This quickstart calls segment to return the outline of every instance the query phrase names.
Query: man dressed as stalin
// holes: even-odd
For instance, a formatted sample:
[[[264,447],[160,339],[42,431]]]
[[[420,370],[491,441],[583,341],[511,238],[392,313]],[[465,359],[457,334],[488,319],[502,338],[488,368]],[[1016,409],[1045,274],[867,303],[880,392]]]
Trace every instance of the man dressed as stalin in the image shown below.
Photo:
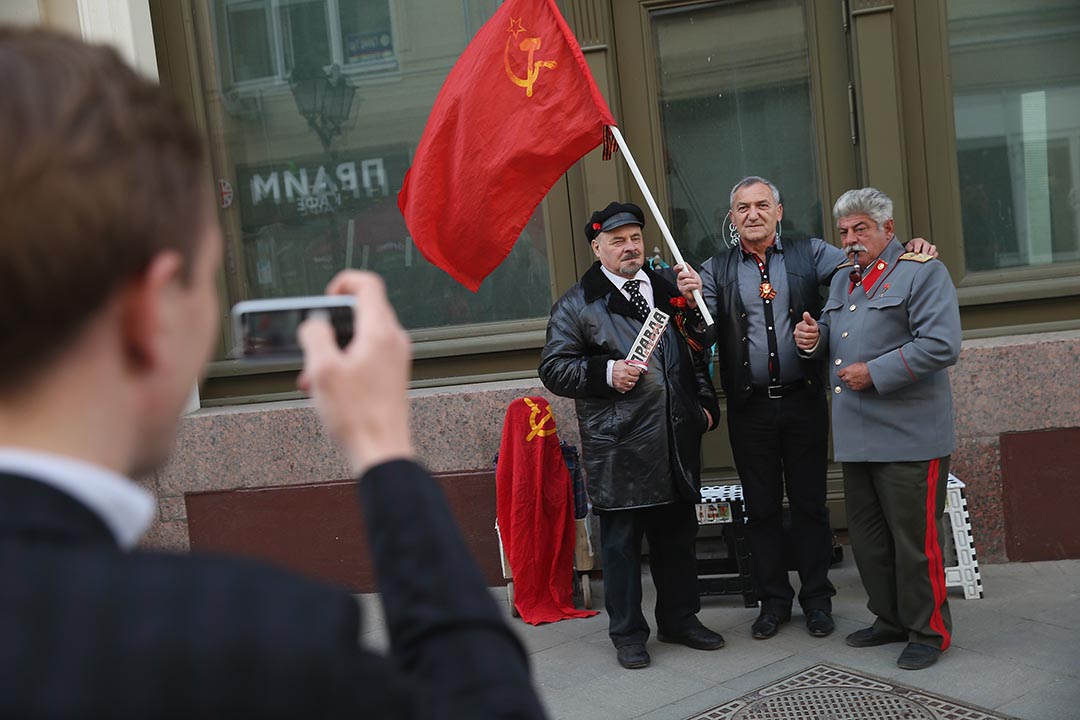
[[[832,279],[829,297],[817,322],[806,312],[793,333],[799,351],[814,358],[827,352],[832,400],[832,422],[835,459],[842,462],[851,547],[876,620],[871,627],[851,633],[846,642],[855,648],[907,641],[896,665],[910,671],[931,666],[950,645],[952,626],[946,595],[940,531],[951,454],[955,448],[952,397],[947,368],[957,362],[961,345],[961,326],[956,292],[945,265],[926,254],[906,253],[894,236],[893,202],[878,189],[866,188],[848,191],[837,200],[833,211],[844,250],[852,257]]]

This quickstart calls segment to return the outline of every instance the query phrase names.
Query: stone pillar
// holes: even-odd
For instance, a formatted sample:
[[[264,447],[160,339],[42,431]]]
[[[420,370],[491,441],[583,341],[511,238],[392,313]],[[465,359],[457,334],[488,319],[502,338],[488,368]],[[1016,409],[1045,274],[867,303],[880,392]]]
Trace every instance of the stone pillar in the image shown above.
[[[145,76],[157,80],[158,72],[149,5],[149,0],[77,0],[78,17],[83,38],[90,42],[112,44],[125,60]]]

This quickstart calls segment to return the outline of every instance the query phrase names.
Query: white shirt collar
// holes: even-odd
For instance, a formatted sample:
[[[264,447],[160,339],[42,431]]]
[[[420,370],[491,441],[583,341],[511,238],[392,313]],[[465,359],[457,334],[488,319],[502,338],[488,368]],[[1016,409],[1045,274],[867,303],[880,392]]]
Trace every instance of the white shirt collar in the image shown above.
[[[651,289],[651,284],[647,275],[641,268],[633,278],[627,278],[611,272],[601,264],[601,270],[610,281],[628,297],[628,293],[623,289],[623,285],[629,280],[637,279],[641,281],[639,289],[643,286],[649,286]],[[648,301],[651,295],[641,291]]]
[[[132,550],[155,517],[156,501],[152,494],[129,479],[108,469],[74,458],[18,448],[0,446],[0,470],[26,477],[50,486],[70,496],[85,505],[98,516],[111,531],[120,547],[125,550]]]

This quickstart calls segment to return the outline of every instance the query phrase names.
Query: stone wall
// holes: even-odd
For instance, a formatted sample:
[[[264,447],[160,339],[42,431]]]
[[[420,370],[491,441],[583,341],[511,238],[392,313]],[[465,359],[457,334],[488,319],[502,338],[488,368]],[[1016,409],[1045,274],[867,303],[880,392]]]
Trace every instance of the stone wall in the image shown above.
[[[1001,434],[1080,427],[1080,331],[1065,332],[965,341],[959,363],[951,371],[957,435],[957,448],[953,457],[952,472],[967,484],[967,496],[978,557],[982,561],[998,562],[1007,561],[1006,545],[1007,531],[1003,502]]]
[[[986,563],[1007,561],[1000,434],[1080,427],[1080,331],[1066,332],[965,341],[959,364],[951,370],[955,401],[958,444],[951,471],[965,482],[979,559]],[[348,478],[347,464],[322,433],[311,405],[299,401],[202,410],[183,419],[175,455],[167,466],[145,481],[160,498],[160,513],[145,542],[150,546],[178,550],[189,549],[185,494],[202,492],[315,484]],[[551,400],[562,440],[580,443],[571,400],[553,397],[536,379],[415,391],[412,395],[412,428],[419,457],[435,473],[489,470],[499,444],[504,413],[510,401],[523,395],[542,395]]]

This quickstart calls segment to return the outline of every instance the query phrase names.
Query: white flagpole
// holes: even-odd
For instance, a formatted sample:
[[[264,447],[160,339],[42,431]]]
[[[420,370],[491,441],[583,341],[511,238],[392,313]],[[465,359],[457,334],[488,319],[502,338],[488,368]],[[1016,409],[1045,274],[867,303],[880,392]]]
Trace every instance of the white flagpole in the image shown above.
[[[661,213],[619,129],[614,124],[609,127],[619,146],[619,150],[624,157],[638,185],[677,264],[685,266],[685,262]],[[707,325],[713,325],[714,321],[703,299],[700,290],[694,290],[693,296],[702,315]]]

